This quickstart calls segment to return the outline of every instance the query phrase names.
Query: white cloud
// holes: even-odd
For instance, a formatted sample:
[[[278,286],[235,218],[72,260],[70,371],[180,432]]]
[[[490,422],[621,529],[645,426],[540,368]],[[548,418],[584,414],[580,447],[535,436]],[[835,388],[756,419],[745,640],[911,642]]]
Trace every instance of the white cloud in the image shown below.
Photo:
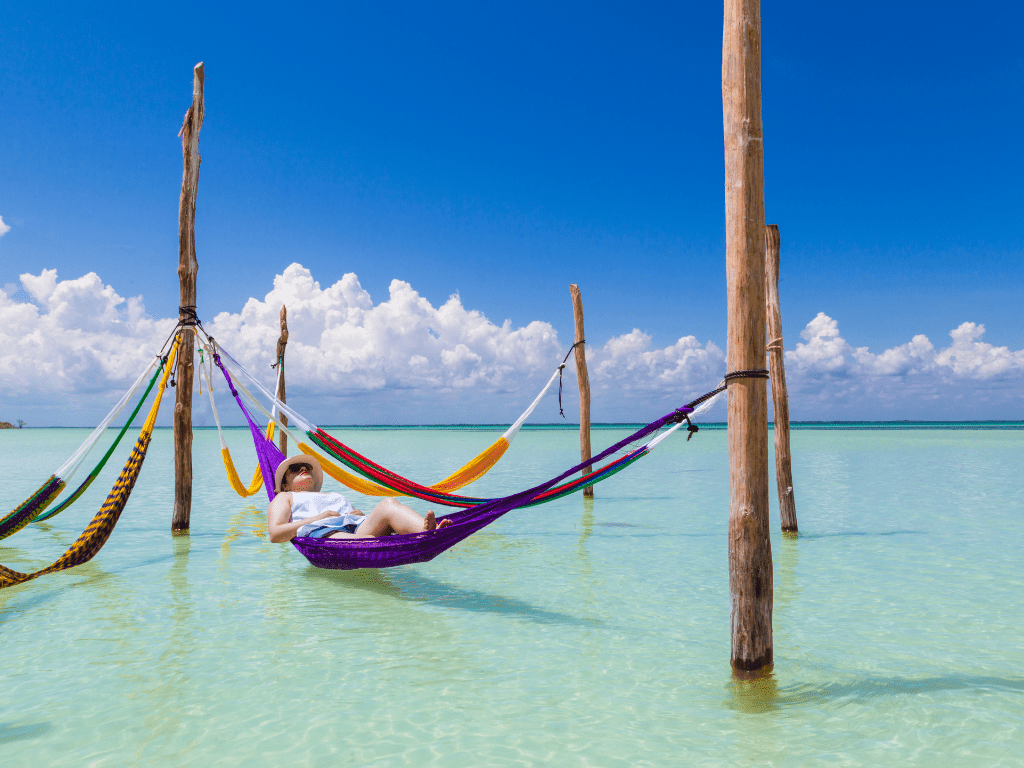
[[[141,296],[125,300],[93,272],[74,280],[58,281],[55,270],[43,270],[40,275],[21,275],[21,286],[33,299],[35,303],[14,301],[8,285],[0,295],[0,403],[16,399],[75,407],[80,396],[107,392],[131,383],[146,365],[175,324],[173,320],[154,320],[146,315]],[[59,416],[50,423],[61,423]]]
[[[275,277],[273,290],[262,300],[250,299],[239,313],[220,313],[207,328],[247,369],[266,372],[279,330],[280,306],[287,306],[289,334],[286,363],[290,391],[294,383],[307,396],[351,395],[385,391],[410,391],[418,395],[479,392],[523,394],[553,370],[561,354],[556,332],[549,323],[538,321],[514,330],[508,320],[499,327],[478,311],[465,309],[457,294],[436,309],[406,282],[393,280],[386,300],[376,305],[351,272],[325,290],[302,265],[293,264]]]
[[[2,216],[0,216],[0,237],[1,237],[10,231],[11,227],[4,223]]]
[[[1016,351],[979,341],[985,331],[984,325],[966,321],[949,333],[953,344],[939,351],[925,335],[917,335],[909,342],[874,355],[865,347],[853,347],[840,334],[837,321],[820,312],[799,335],[806,341],[786,353],[787,378],[791,391],[793,418],[915,419],[1006,418],[1019,413],[1024,400],[1024,350]]]
[[[287,357],[288,401],[317,423],[507,422],[516,417],[561,360],[567,348],[549,323],[538,320],[520,328],[492,322],[482,312],[465,308],[456,294],[436,308],[405,281],[393,280],[386,298],[376,304],[351,273],[324,289],[303,266],[294,263],[274,278],[272,290],[261,299],[249,299],[239,313],[221,313],[205,326],[231,354],[270,385],[281,305],[287,305],[290,334]],[[175,325],[174,318],[149,318],[141,296],[125,299],[94,273],[62,281],[54,270],[44,270],[0,291],[0,419],[23,418],[31,424],[93,424],[145,366]],[[967,321],[951,332],[952,343],[939,350],[923,335],[876,354],[845,341],[835,320],[821,312],[801,333],[802,341],[785,353],[793,419],[1015,418],[1024,402],[1024,353],[982,342],[985,327]],[[667,347],[654,347],[650,335],[636,329],[587,348],[595,421],[646,421],[713,388],[725,372],[725,354],[719,346],[687,335]],[[576,413],[576,389],[571,358],[563,401],[570,420]],[[553,402],[542,404],[535,418],[548,422],[558,418]],[[205,400],[196,399],[196,424],[210,423]],[[234,422],[232,407],[224,402],[220,410]],[[708,418],[724,419],[724,408],[719,407]]]

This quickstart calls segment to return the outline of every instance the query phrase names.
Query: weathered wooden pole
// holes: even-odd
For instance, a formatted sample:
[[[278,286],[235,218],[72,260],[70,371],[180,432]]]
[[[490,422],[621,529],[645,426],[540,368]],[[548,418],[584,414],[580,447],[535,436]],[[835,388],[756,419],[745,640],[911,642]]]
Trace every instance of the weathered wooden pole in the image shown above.
[[[287,315],[286,306],[282,306],[280,313],[280,334],[276,349],[277,364],[279,368],[277,397],[282,403],[286,403],[285,371],[284,367],[285,351],[289,336],[287,325]],[[287,455],[287,434],[280,429],[279,440],[279,448],[283,454]],[[283,413],[278,414],[281,423],[287,426],[288,422],[287,416]]]
[[[792,477],[788,396],[784,365],[783,334],[778,286],[780,270],[780,235],[778,226],[773,224],[766,227],[766,263],[765,270],[766,286],[768,350],[770,377],[774,411],[774,436],[777,488],[779,501],[782,532],[797,533],[798,528]]]
[[[199,135],[204,116],[204,67],[202,61],[194,67],[193,103],[185,115],[179,135],[182,141],[184,169],[179,206],[179,266],[180,296],[179,321],[190,321],[196,317],[196,291],[198,267],[195,250],[195,212],[200,164]],[[178,354],[176,371],[177,389],[174,416],[175,489],[171,531],[184,533],[189,531],[192,494],[192,413],[194,334],[191,326],[185,326]]]
[[[728,308],[727,367],[730,372],[765,368],[764,192],[760,73],[760,23],[759,0],[725,0],[722,77],[725,153],[725,180]],[[770,669],[773,662],[772,618],[773,580],[768,514],[769,490],[766,380],[762,378],[739,378],[730,380],[728,403],[728,438],[730,466],[729,560],[731,603],[731,664],[737,675]]]
[[[577,284],[570,284],[570,292],[573,306],[575,333],[575,359],[580,398],[580,436],[581,462],[589,460],[592,456],[591,447],[590,424],[590,404],[591,396],[585,349],[584,319],[581,294]],[[592,485],[584,489],[584,497],[593,498],[594,493]],[[584,477],[592,472],[592,467],[585,467],[581,473]]]

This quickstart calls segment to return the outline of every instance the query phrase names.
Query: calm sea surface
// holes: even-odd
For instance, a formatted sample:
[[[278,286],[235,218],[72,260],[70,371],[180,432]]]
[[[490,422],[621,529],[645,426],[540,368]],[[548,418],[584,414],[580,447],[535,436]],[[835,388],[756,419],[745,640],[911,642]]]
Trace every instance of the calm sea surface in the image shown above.
[[[430,563],[378,571],[334,572],[314,569],[291,547],[267,542],[264,496],[243,501],[227,485],[214,431],[198,431],[191,536],[170,536],[173,472],[170,430],[158,430],[133,496],[107,546],[84,567],[0,591],[0,764],[7,766],[239,765],[452,766],[1024,765],[1024,431],[996,429],[801,430],[792,433],[800,538],[782,538],[773,499],[775,671],[766,681],[736,683],[729,672],[728,469],[725,430],[704,430],[688,443],[681,437],[600,486],[592,504],[577,496],[510,514]],[[417,480],[435,482],[490,443],[501,431],[338,429],[332,432],[358,450]],[[88,433],[82,429],[0,430],[0,464],[8,469],[2,505],[11,510],[60,464]],[[0,563],[23,571],[44,566],[62,554],[96,512],[130,446],[125,444],[90,492],[61,516],[0,542]],[[498,496],[537,483],[578,461],[578,435],[566,430],[523,431],[503,461],[469,493]],[[227,436],[243,476],[256,461],[246,431],[230,431]],[[626,431],[596,431],[595,445],[609,444]]]

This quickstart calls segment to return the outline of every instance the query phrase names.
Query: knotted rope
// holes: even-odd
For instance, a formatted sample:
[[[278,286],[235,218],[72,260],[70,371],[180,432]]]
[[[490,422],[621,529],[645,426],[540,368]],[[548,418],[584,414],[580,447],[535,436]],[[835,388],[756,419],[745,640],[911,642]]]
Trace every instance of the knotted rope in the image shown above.
[[[569,356],[571,355],[577,346],[585,344],[585,339],[580,339],[579,341],[574,343],[566,355],[558,369],[559,373],[559,393],[558,391],[559,409],[560,415],[565,419],[562,403],[562,374]]]

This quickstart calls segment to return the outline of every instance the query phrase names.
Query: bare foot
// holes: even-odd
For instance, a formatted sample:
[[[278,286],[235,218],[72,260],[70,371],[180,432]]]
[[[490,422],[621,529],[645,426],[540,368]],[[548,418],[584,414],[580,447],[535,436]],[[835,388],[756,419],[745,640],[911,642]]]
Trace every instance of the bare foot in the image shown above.
[[[449,526],[453,524],[452,520],[446,518],[439,521],[437,525],[438,528],[444,528]]]
[[[423,531],[431,531],[436,529],[438,525],[436,519],[434,511],[429,511],[424,518],[424,522]]]

